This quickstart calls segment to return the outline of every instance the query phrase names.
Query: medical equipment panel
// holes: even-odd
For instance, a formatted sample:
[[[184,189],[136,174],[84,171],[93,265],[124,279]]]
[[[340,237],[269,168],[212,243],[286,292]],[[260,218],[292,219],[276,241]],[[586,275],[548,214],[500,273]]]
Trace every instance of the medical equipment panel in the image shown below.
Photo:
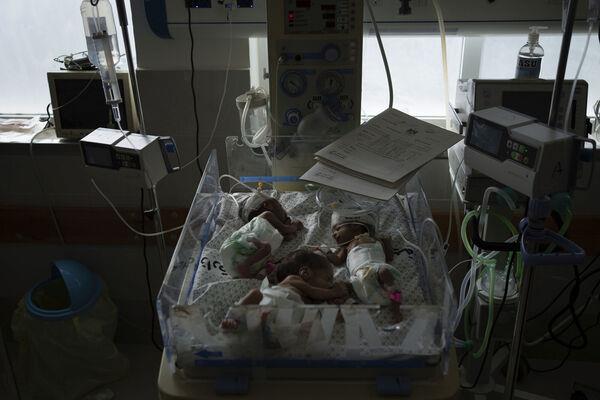
[[[542,122],[547,123],[554,84],[554,80],[530,79],[472,79],[467,81],[459,81],[456,94],[456,105],[461,121],[465,124],[472,112],[494,107],[504,107],[533,117]],[[583,137],[587,136],[586,116],[588,92],[588,83],[584,80],[578,80],[573,101],[571,119],[568,125],[569,131]],[[559,110],[566,110],[567,96],[561,99]],[[565,116],[562,112],[558,117],[558,126],[563,126]],[[573,80],[565,80],[564,88],[571,89]]]
[[[99,127],[118,128],[111,112],[111,106],[106,104],[102,88],[102,84],[99,74],[95,71],[61,71],[59,72],[48,72],[47,76],[53,112],[55,128],[57,136],[62,138],[79,139]],[[124,72],[117,72],[117,79],[124,101],[118,105],[122,119],[121,123],[124,130],[134,131],[138,129],[138,117],[132,104],[133,95],[128,74]]]
[[[269,65],[270,82],[271,111],[276,122],[274,130],[275,135],[294,135],[304,118],[322,109],[333,126],[326,129],[328,133],[335,135],[346,133],[360,123],[360,111],[362,68],[363,2],[359,0],[344,0],[340,1],[324,0],[268,0],[267,5]]]
[[[149,135],[133,134],[110,129],[99,128],[80,140],[80,144],[84,161],[90,173],[95,177],[115,178],[118,173],[119,179],[128,179],[143,187],[152,188],[163,178],[170,173],[177,171],[180,167],[179,157],[174,140],[169,137],[161,137]]]
[[[472,113],[469,120],[469,126],[465,140],[465,163],[472,168],[532,198],[553,193],[570,191],[575,185],[576,179],[575,175],[579,147],[574,135],[551,128],[525,115],[500,107],[496,107]]]

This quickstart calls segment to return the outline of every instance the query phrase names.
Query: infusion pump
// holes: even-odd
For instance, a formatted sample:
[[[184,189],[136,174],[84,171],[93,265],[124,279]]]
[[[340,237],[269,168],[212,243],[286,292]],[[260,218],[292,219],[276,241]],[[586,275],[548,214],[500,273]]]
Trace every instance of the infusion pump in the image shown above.
[[[269,66],[271,105],[271,112],[274,117],[273,130],[275,136],[294,136],[304,118],[313,113],[319,112],[324,115],[330,128],[328,133],[342,135],[360,124],[362,68],[363,0],[268,0],[267,5]]]

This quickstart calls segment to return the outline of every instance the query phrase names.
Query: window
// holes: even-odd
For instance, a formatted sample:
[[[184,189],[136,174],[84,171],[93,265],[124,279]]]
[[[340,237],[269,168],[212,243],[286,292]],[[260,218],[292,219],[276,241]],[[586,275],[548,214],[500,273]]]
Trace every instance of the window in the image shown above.
[[[79,52],[87,49],[80,12],[81,0],[40,1],[36,0],[0,0],[0,40],[2,44],[2,55],[0,59],[0,114],[25,114],[44,113],[50,98],[46,72],[59,70],[60,65],[52,60],[57,56]],[[121,35],[119,35],[121,52],[124,52]],[[126,66],[125,58],[121,59],[120,67]],[[116,20],[116,8],[113,0],[111,1]]]
[[[412,115],[423,117],[440,117],[445,116],[446,110],[444,104],[441,46],[440,37],[436,35],[416,35],[412,36],[383,36],[383,41],[391,71],[392,79],[394,86],[394,107]],[[374,116],[386,108],[388,104],[388,91],[385,71],[376,38],[372,36],[365,36],[363,44],[363,63],[362,112],[363,116]],[[447,43],[449,86],[449,97],[453,100],[459,73],[462,54],[463,38],[455,36],[447,36]]]
[[[485,35],[483,43],[479,77],[487,79],[501,79],[514,78],[517,54],[518,50],[526,43],[527,33],[519,35]],[[594,116],[593,109],[594,104],[600,97],[600,46],[596,32],[593,32],[587,55],[580,74],[580,78],[586,80],[589,86],[587,112],[587,116]],[[539,41],[545,52],[542,62],[540,77],[546,79],[554,79],[556,72],[562,39],[562,34],[547,34],[542,33]],[[582,55],[587,35],[578,33],[573,35],[565,79],[573,79]]]

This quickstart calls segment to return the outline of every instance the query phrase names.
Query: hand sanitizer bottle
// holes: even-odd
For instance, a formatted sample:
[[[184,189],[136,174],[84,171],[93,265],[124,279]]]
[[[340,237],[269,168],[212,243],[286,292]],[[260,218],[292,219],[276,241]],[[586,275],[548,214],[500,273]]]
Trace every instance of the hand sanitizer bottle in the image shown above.
[[[515,76],[516,79],[535,79],[539,78],[540,74],[542,57],[544,56],[544,50],[539,43],[539,31],[543,29],[547,29],[547,27],[535,26],[531,26],[529,34],[528,41],[519,51]]]

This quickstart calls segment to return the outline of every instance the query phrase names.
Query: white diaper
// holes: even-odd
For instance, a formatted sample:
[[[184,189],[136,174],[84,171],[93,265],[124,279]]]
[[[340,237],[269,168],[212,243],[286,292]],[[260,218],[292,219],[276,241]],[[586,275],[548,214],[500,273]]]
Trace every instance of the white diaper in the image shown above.
[[[301,297],[296,291],[291,288],[277,285],[274,286],[261,288],[261,292],[263,296],[260,305],[266,306],[283,307],[292,307],[299,304],[303,304],[303,301]]]
[[[401,275],[399,271],[394,267],[385,262],[385,253],[380,240],[373,243],[365,243],[357,245],[350,250],[347,256],[347,265],[350,275],[350,281],[354,291],[362,303],[367,304],[375,304],[386,305],[391,304],[390,293],[382,288],[379,282],[378,275],[381,268],[388,268],[394,277],[394,289],[399,292]]]
[[[240,273],[236,267],[246,259],[257,251],[256,246],[250,242],[250,238],[269,243],[271,249],[271,253],[275,252],[280,246],[283,240],[283,236],[264,218],[257,216],[234,233],[227,239],[223,243],[220,249],[220,253],[225,270],[232,278],[236,278],[240,277]],[[261,260],[250,267],[250,273],[254,275],[264,268],[265,259]]]

